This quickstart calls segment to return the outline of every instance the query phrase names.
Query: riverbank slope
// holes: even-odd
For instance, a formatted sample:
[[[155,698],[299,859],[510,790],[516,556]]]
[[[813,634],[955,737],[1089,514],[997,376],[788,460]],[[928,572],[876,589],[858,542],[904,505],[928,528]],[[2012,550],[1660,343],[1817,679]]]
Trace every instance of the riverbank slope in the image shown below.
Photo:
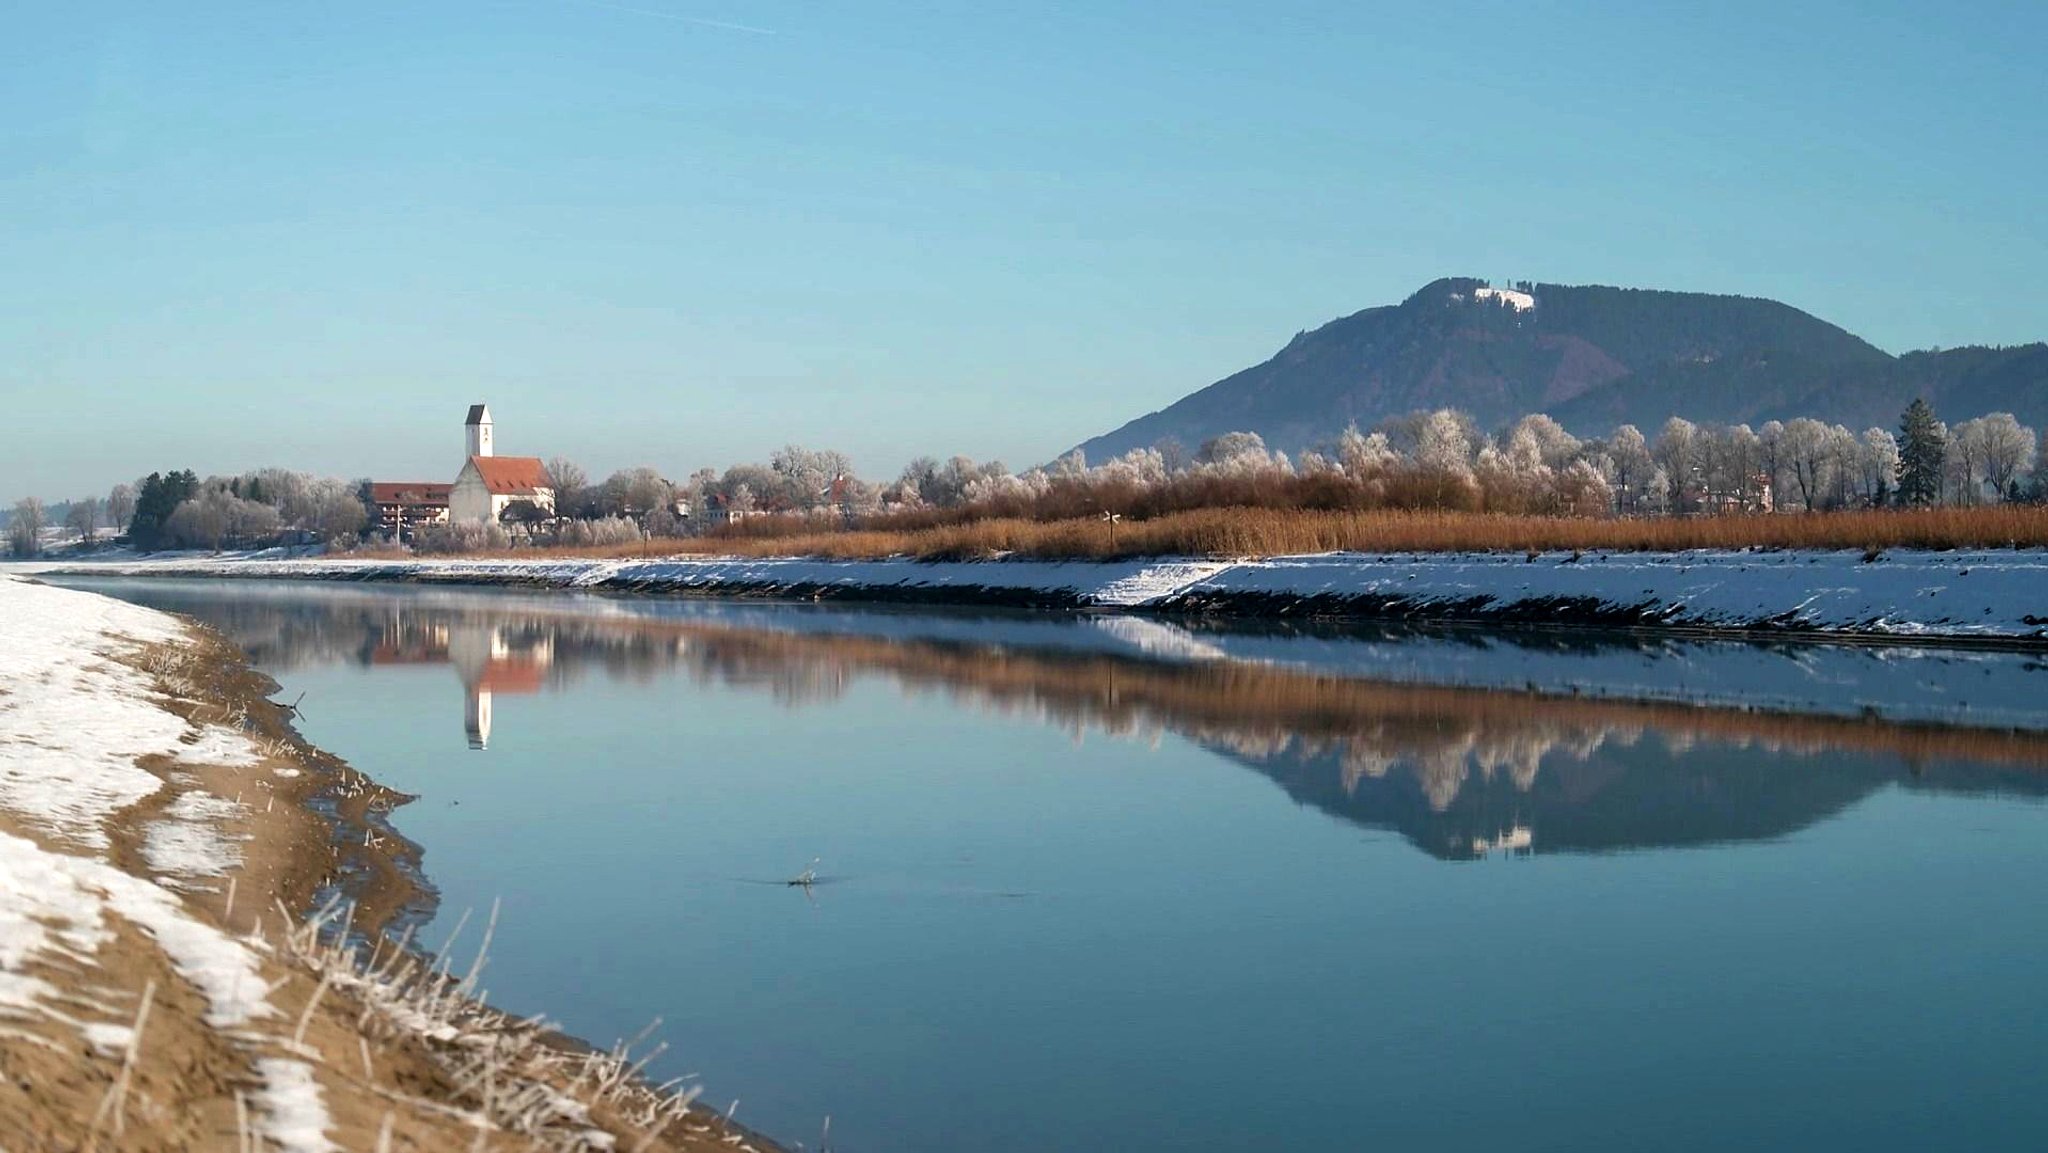
[[[381,816],[405,801],[302,742],[234,646],[171,615],[0,574],[0,1127],[9,1148],[183,1150],[687,1149],[749,1149],[759,1141],[638,1082],[626,1052],[591,1053],[533,1023],[506,1018],[473,999],[486,951],[467,964],[390,947],[352,949],[350,941],[382,941],[378,926],[421,895],[409,880],[414,853]]]
[[[618,560],[185,557],[65,566],[59,571],[108,575],[164,575],[372,581],[798,599],[1114,610],[1152,614],[1574,625],[1740,633],[1809,633],[1855,637],[2045,643],[2048,634],[2048,549],[1963,551],[1702,550],[1679,552],[1462,553],[1329,553],[1244,559],[1174,557],[1107,561],[983,560],[979,561],[839,560],[798,557],[667,557]]]

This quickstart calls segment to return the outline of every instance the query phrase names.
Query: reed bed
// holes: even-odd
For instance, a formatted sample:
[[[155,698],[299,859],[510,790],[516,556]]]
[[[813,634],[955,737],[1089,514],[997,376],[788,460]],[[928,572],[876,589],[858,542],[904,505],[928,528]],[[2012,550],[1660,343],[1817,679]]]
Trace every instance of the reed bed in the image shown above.
[[[787,535],[765,535],[757,525],[740,534],[580,549],[527,549],[495,554],[510,557],[578,557],[612,559],[643,555],[809,556],[842,559],[897,557],[940,560],[1012,556],[1041,559],[1111,559],[1166,555],[1256,557],[1336,551],[1386,552],[1673,551],[1692,549],[1890,549],[2027,548],[2048,546],[2048,506],[2001,505],[1988,507],[1850,511],[1802,514],[1600,519],[1446,511],[1219,508],[1188,510],[1134,522],[1090,517],[1048,521],[996,518],[914,529],[817,530],[813,525],[792,521]]]

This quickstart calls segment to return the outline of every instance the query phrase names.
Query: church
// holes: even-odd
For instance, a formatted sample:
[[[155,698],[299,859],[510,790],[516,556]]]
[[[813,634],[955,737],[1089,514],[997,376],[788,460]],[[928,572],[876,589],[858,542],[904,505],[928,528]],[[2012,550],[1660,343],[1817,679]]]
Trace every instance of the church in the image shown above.
[[[465,421],[466,460],[449,493],[450,518],[454,523],[477,522],[495,523],[508,519],[546,520],[554,515],[555,495],[541,459],[532,457],[502,457],[494,455],[492,418],[486,404],[471,405]]]
[[[379,482],[371,484],[369,495],[378,529],[392,541],[411,541],[414,531],[431,524],[453,522],[484,523],[545,520],[554,516],[555,494],[541,459],[529,457],[502,457],[495,455],[493,421],[486,404],[470,405],[465,422],[465,462],[454,482]]]

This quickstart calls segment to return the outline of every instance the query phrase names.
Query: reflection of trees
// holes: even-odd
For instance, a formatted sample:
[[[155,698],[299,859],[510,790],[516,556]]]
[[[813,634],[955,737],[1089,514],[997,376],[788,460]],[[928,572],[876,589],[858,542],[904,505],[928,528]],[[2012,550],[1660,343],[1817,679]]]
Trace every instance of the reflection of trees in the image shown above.
[[[181,605],[165,594],[151,603],[191,612],[229,633],[268,667],[284,669],[321,661],[363,661],[407,638],[455,637],[485,629],[509,650],[551,652],[547,683],[554,688],[596,671],[608,678],[638,681],[683,674],[697,683],[767,693],[792,707],[836,700],[862,677],[881,678],[903,691],[1071,731],[1152,740],[1170,732],[1230,756],[1275,779],[1298,799],[1361,823],[1397,827],[1432,851],[1460,854],[1511,829],[1533,824],[1537,848],[1596,848],[1775,835],[1802,826],[1892,781],[1919,788],[2048,792],[2048,734],[1373,682],[1228,661],[1168,664],[1095,653],[749,629],[697,619],[579,611],[574,603],[496,605],[483,598],[438,605],[391,597],[232,599],[206,588]]]

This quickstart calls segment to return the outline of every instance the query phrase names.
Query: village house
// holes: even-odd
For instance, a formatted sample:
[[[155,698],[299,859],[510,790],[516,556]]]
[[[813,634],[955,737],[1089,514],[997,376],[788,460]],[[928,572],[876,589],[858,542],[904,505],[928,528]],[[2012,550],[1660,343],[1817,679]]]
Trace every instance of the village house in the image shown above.
[[[410,542],[418,528],[425,525],[445,522],[449,519],[452,484],[429,482],[371,482],[369,499],[377,530],[390,540]]]
[[[458,523],[494,523],[506,520],[543,520],[554,516],[555,496],[550,479],[540,458],[495,456],[493,446],[493,422],[486,404],[477,404],[470,407],[465,423],[467,459],[452,487],[449,500],[450,519]]]
[[[1770,513],[1776,510],[1773,487],[1767,475],[1760,473],[1750,478],[1747,488],[1732,490],[1723,490],[1702,484],[1698,498],[1700,511],[1712,514],[1745,513]]]

